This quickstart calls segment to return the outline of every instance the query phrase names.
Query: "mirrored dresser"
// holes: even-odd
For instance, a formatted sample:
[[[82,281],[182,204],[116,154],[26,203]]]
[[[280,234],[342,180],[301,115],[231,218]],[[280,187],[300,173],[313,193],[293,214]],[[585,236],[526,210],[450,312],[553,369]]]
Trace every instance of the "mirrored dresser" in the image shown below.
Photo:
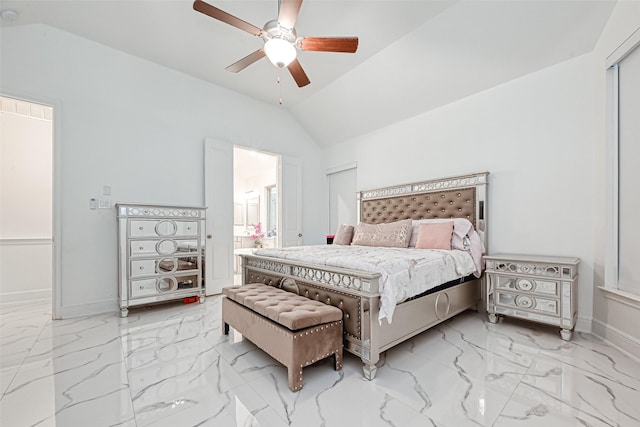
[[[557,326],[561,328],[561,338],[567,341],[571,339],[576,320],[578,273],[579,258],[529,255],[499,254],[485,256],[486,264],[486,296],[488,316],[491,323],[496,323],[499,315],[511,316]]]
[[[197,296],[200,303],[204,303],[203,264],[206,207],[171,206],[140,204],[117,204],[119,284],[119,304],[122,318],[127,316],[129,307]]]

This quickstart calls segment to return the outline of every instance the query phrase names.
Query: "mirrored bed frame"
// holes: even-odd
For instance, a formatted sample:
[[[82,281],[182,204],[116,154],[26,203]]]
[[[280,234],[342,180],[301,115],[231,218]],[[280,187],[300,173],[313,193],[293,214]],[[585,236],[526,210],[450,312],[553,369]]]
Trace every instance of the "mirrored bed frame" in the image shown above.
[[[243,255],[242,284],[262,283],[278,286],[284,283],[298,294],[336,306],[343,311],[344,345],[346,350],[360,357],[363,363],[364,376],[368,379],[375,379],[377,363],[382,352],[470,308],[480,309],[483,277],[445,287],[439,287],[437,291],[402,302],[396,306],[392,323],[378,320],[380,298],[379,283],[380,274],[310,264],[254,255]],[[451,218],[458,217],[469,219],[484,239],[484,243],[487,248],[487,194],[488,172],[477,173],[359,192],[358,216],[361,222],[373,224],[408,219]]]

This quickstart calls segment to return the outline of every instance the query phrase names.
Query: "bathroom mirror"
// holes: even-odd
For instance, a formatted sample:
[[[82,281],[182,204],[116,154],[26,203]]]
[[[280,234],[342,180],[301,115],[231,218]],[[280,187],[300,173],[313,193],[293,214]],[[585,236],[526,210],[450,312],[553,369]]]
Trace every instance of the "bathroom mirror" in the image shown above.
[[[247,225],[252,225],[260,223],[260,207],[259,198],[255,197],[247,200],[246,215],[247,221]]]
[[[239,226],[243,226],[245,225],[244,220],[244,214],[243,203],[239,202],[234,202],[234,225]]]

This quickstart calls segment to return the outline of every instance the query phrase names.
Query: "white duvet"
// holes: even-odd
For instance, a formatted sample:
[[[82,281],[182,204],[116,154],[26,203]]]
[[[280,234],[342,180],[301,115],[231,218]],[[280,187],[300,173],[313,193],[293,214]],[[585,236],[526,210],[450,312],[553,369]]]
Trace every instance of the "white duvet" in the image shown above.
[[[396,304],[447,282],[472,274],[477,269],[469,252],[458,250],[431,250],[408,248],[390,248],[359,246],[318,245],[294,247],[258,249],[254,255],[271,257],[319,265],[345,268],[381,274],[379,283],[380,287],[381,301],[379,316],[381,322],[385,317],[390,324]]]

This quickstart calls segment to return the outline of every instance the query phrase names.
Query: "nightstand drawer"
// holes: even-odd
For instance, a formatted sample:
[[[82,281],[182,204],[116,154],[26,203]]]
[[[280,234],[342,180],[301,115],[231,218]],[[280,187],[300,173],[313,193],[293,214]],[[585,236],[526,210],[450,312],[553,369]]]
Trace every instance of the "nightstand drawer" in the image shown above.
[[[553,280],[544,280],[525,277],[521,277],[502,275],[496,275],[496,280],[495,282],[497,290],[506,290],[515,292],[534,293],[544,295],[551,297],[560,297],[560,282]]]
[[[555,299],[547,298],[525,294],[517,294],[513,293],[496,291],[496,297],[495,301],[496,305],[511,308],[512,308],[560,317],[560,309],[559,300]]]

